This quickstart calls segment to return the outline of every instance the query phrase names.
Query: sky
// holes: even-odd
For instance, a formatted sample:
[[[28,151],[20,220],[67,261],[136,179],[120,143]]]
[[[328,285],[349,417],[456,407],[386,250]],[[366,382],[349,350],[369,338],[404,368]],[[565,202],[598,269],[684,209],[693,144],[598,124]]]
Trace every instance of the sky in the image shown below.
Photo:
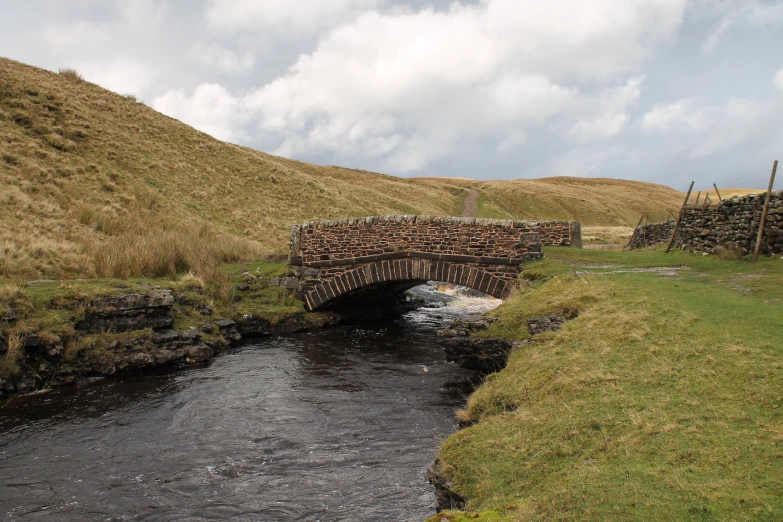
[[[368,0],[30,0],[0,5],[0,55],[46,69],[75,68],[88,80],[119,93],[133,93],[146,104],[222,140],[305,161],[377,171],[400,176],[446,176],[491,179],[538,178],[552,176],[607,177],[652,181],[684,190],[692,179],[701,187],[766,187],[773,160],[783,158],[783,0],[476,0],[472,1]]]

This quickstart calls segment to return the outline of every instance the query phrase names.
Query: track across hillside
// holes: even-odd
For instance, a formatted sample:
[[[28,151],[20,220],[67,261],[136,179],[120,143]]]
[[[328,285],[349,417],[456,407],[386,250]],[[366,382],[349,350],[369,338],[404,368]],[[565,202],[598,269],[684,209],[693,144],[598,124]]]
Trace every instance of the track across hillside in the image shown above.
[[[463,203],[463,210],[459,217],[476,217],[478,209],[478,202],[477,202],[479,193],[474,189],[464,189],[467,193]]]

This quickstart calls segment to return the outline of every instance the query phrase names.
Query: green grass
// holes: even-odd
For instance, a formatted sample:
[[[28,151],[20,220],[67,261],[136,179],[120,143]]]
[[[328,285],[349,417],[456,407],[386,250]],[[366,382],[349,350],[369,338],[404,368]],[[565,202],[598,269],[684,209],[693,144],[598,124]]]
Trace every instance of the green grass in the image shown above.
[[[534,342],[514,352],[506,369],[490,376],[471,397],[462,416],[478,423],[446,440],[439,456],[472,511],[485,511],[512,504],[518,509],[505,515],[508,520],[568,519],[577,520],[776,520],[783,517],[783,346],[783,262],[779,257],[762,259],[758,264],[683,253],[581,251],[549,247],[548,260],[535,266],[544,277],[510,299],[494,312],[499,319],[487,334],[524,339],[528,317],[564,310],[580,312],[559,332],[538,335]],[[642,268],[661,266],[687,266],[672,277],[654,272],[622,272],[623,268]],[[569,264],[617,266],[610,268],[578,268],[576,275]]]

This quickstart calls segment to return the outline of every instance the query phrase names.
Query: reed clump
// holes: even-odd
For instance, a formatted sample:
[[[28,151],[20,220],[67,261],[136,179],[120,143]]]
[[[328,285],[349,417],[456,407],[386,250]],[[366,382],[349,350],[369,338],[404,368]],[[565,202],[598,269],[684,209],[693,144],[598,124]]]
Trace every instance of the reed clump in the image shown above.
[[[178,273],[190,272],[208,281],[214,281],[220,278],[219,265],[226,263],[233,263],[263,256],[268,253],[258,245],[242,239],[218,233],[214,228],[205,224],[183,224],[175,227],[154,229],[139,233],[122,233],[102,243],[89,245],[90,255],[94,259],[96,275],[103,277],[126,278],[134,277],[155,278],[168,277],[175,279]]]

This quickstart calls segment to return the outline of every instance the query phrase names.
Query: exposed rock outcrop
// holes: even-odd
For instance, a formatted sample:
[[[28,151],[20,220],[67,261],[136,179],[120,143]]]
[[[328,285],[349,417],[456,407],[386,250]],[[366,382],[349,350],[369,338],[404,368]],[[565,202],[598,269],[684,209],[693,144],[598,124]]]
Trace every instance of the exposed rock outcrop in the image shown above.
[[[0,357],[6,357],[11,343],[18,352],[16,371],[0,381],[0,401],[14,394],[30,392],[54,386],[72,384],[88,378],[110,376],[141,371],[156,367],[204,363],[244,337],[283,334],[340,323],[340,317],[332,313],[308,314],[299,311],[274,322],[259,315],[245,315],[240,320],[220,319],[206,322],[185,330],[171,329],[174,322],[173,307],[177,297],[169,290],[155,289],[146,294],[125,294],[92,300],[85,307],[83,315],[74,325],[73,333],[63,338],[57,335],[32,333],[22,334],[10,341],[0,335]]]
[[[494,319],[484,317],[477,319],[456,321],[443,330],[438,332],[439,338],[438,343],[444,350],[447,360],[454,362],[464,368],[484,374],[495,372],[505,367],[510,353],[517,343],[511,340],[495,338],[479,338],[469,337],[472,333],[487,329]]]
[[[174,321],[171,310],[176,298],[170,290],[155,290],[145,295],[141,294],[125,294],[97,299],[90,302],[85,311],[85,317],[75,325],[77,331],[87,334],[127,332],[149,328],[156,329],[171,327]]]
[[[531,335],[535,335],[546,332],[557,331],[561,329],[568,319],[561,315],[552,314],[540,317],[532,317],[527,320],[528,324],[528,331]]]

